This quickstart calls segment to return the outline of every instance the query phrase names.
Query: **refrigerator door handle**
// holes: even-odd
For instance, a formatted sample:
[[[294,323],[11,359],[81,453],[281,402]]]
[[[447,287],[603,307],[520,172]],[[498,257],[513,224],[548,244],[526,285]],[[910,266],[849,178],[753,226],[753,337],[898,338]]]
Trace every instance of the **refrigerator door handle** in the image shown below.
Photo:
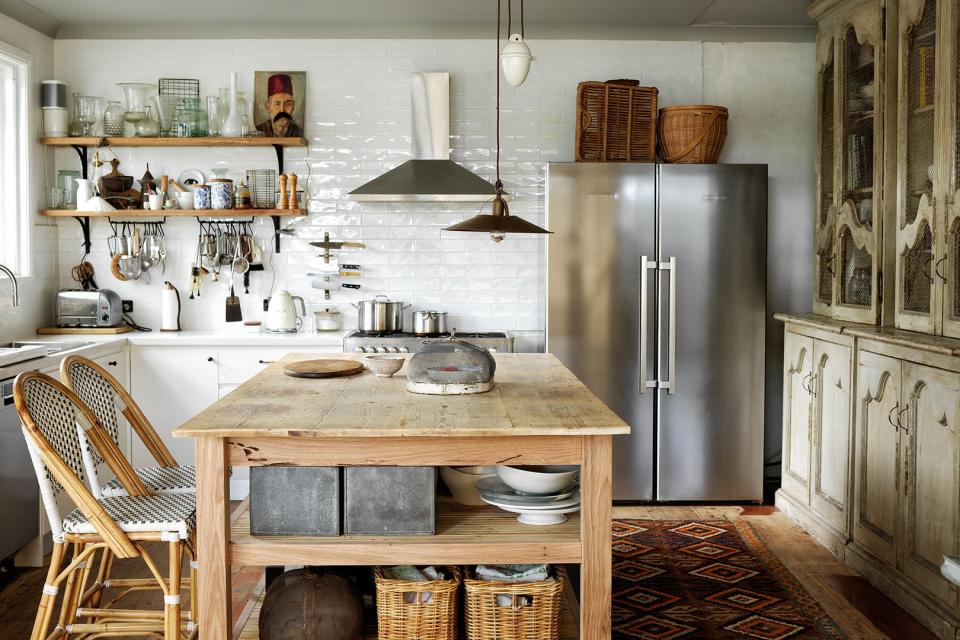
[[[660,269],[669,271],[668,340],[668,352],[667,379],[659,382],[659,387],[667,390],[668,394],[672,395],[676,392],[677,382],[676,359],[676,298],[677,262],[676,257],[670,257],[669,261],[660,263]]]
[[[648,388],[657,388],[658,380],[648,380],[647,375],[648,349],[648,270],[657,268],[657,262],[648,260],[648,256],[642,255],[640,266],[640,290],[639,323],[640,330],[638,356],[640,364],[639,377],[639,393],[644,394]]]

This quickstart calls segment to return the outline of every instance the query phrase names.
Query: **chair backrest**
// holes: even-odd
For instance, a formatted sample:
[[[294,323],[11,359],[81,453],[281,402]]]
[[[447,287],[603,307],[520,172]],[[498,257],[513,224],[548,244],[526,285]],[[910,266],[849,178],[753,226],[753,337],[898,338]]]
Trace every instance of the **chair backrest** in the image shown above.
[[[118,409],[160,466],[171,467],[179,465],[143,412],[119,381],[96,362],[83,357],[74,355],[64,359],[60,366],[61,379],[94,413],[106,427],[114,442],[118,442],[119,419],[117,413]]]
[[[79,430],[83,431],[87,438],[103,457],[131,495],[148,495],[148,492],[95,415],[65,386],[50,376],[37,372],[19,374],[14,383],[14,398],[32,460],[33,460],[45,507],[55,539],[63,540],[62,517],[56,504],[56,496],[65,491],[112,550],[121,557],[132,557],[138,554],[135,546],[111,518],[84,483],[84,462]]]

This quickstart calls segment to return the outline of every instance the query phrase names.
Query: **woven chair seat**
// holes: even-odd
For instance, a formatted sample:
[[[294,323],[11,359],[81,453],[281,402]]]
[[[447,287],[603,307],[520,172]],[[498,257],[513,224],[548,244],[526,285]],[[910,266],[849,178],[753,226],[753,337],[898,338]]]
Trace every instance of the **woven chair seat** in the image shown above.
[[[110,517],[117,522],[122,531],[127,533],[142,532],[156,532],[176,534],[180,539],[188,539],[195,528],[196,516],[195,494],[179,494],[177,495],[159,495],[138,497],[122,496],[103,498],[100,502]],[[68,533],[81,534],[92,534],[97,532],[79,509],[75,509],[63,520],[63,530]]]
[[[138,476],[151,493],[164,495],[175,494],[195,494],[195,466],[181,466],[179,467],[157,467],[139,468],[135,470]],[[102,497],[108,497],[124,496],[129,495],[118,479],[114,478],[102,487]]]

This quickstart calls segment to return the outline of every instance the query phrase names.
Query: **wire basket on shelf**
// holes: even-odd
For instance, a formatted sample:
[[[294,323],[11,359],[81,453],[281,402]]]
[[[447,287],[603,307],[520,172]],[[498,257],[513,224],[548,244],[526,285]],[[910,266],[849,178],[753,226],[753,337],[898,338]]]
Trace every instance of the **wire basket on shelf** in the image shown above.
[[[251,200],[251,207],[257,209],[266,209],[275,208],[275,196],[277,188],[277,182],[276,171],[271,169],[267,170],[258,169],[256,170],[246,170],[246,176],[247,186],[249,187]]]

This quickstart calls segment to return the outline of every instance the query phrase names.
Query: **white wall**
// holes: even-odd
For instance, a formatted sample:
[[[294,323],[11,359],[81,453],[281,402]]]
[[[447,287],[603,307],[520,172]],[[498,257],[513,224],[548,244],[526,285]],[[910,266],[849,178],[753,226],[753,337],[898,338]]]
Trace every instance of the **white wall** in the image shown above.
[[[12,308],[9,296],[10,286],[6,279],[0,280],[0,341],[32,334],[37,326],[50,323],[54,296],[58,283],[57,245],[56,226],[34,213],[45,206],[46,177],[52,174],[52,156],[36,141],[39,137],[39,84],[41,80],[52,78],[54,44],[52,39],[0,14],[0,45],[8,45],[27,53],[31,57],[30,80],[30,110],[31,124],[28,130],[33,139],[29,149],[31,185],[29,209],[32,213],[31,242],[32,266],[30,275],[20,278],[21,306],[16,309]]]
[[[368,249],[343,256],[343,261],[363,264],[362,291],[335,294],[333,302],[341,303],[382,292],[422,307],[440,307],[450,312],[452,324],[462,330],[543,329],[543,241],[535,237],[511,237],[498,246],[484,236],[441,232],[441,227],[474,214],[476,205],[359,204],[344,200],[344,193],[409,158],[409,75],[415,71],[450,71],[452,156],[487,179],[493,177],[493,50],[490,41],[401,40],[171,41],[61,40],[56,43],[56,72],[76,91],[118,99],[117,81],[156,82],[157,77],[196,77],[205,96],[226,84],[229,71],[240,71],[242,88],[251,91],[254,69],[305,69],[308,75],[308,150],[296,149],[287,152],[287,169],[309,178],[311,221],[317,234],[328,230],[335,239],[363,240]],[[576,85],[580,80],[630,77],[660,88],[661,105],[720,99],[734,108],[726,155],[735,161],[770,162],[773,183],[799,183],[812,163],[804,154],[812,129],[778,116],[795,104],[813,103],[813,44],[758,44],[704,45],[694,42],[548,41],[533,43],[538,59],[526,84],[503,97],[503,168],[505,185],[515,198],[511,210],[542,224],[545,162],[573,160]],[[154,175],[222,166],[234,171],[275,166],[271,150],[166,150],[116,149],[123,171],[140,177],[148,160]],[[109,276],[105,240],[110,228],[100,221],[94,224],[94,261],[101,283],[136,301],[138,322],[156,326],[160,280],[122,284]],[[274,259],[278,286],[288,287],[316,308],[326,304],[303,275],[312,252],[303,242],[284,240],[284,251]],[[198,228],[193,219],[167,223],[171,257],[166,277],[186,289]],[[189,329],[223,326],[224,281],[205,287],[200,299],[186,303],[184,322]],[[78,225],[70,219],[60,222],[61,282],[69,286],[68,268],[79,241]],[[255,316],[273,276],[255,275],[251,295],[244,298],[245,317]],[[780,63],[775,85],[743,80],[761,75],[775,49]],[[57,151],[58,168],[76,168],[76,155],[68,149]],[[761,119],[766,140],[777,140],[775,156],[756,136]],[[737,53],[728,66],[718,66],[717,51]],[[770,214],[791,217],[776,210],[789,204],[786,198],[773,202]],[[266,220],[258,231],[265,239],[272,229]]]

